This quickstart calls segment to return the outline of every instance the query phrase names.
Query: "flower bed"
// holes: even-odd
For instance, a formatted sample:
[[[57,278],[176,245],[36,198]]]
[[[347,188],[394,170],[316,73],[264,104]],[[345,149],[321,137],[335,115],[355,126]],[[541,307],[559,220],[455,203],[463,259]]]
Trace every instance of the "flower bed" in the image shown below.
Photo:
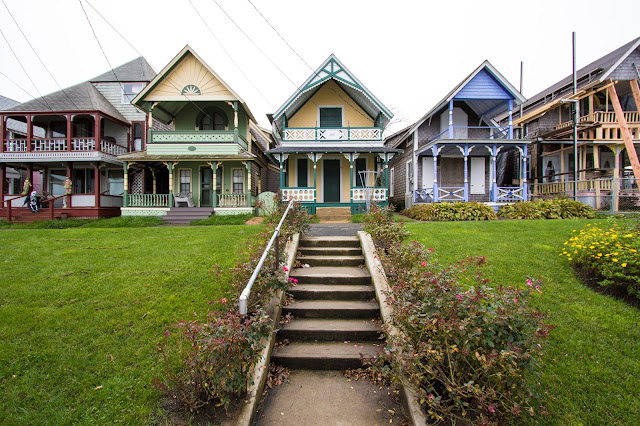
[[[442,203],[436,203],[416,205],[402,211],[401,214],[405,215],[413,219],[424,221],[467,221],[490,220],[496,220],[497,216],[492,207],[478,202],[457,202],[449,203],[446,202]]]
[[[561,256],[566,256],[575,266],[585,269],[598,277],[598,284],[607,287],[618,287],[625,288],[628,293],[640,299],[640,257],[638,253],[640,249],[640,225],[627,223],[622,221],[612,221],[604,225],[588,225],[579,231],[574,230],[573,235],[564,245]]]

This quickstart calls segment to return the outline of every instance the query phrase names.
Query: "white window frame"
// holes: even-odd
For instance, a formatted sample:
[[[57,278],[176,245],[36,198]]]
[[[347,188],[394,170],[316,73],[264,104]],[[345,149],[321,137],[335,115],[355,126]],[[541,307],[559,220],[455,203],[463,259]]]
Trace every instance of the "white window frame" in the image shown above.
[[[394,197],[395,189],[395,179],[394,177],[395,173],[395,169],[393,166],[390,170],[389,175],[389,197]]]
[[[184,169],[185,170],[189,172],[189,191],[188,191],[192,196],[193,194],[192,188],[193,182],[193,174],[191,168],[179,168],[178,171],[178,189],[177,193],[181,193],[182,182],[181,179],[181,173]]]
[[[413,162],[414,161],[410,160],[406,162],[405,169],[405,194],[411,194],[411,184],[413,180]]]
[[[323,108],[340,108],[342,112],[342,122],[340,128],[346,127],[344,126],[345,120],[345,116],[344,105],[318,105],[317,108],[317,126],[318,128],[322,128],[321,124],[320,126],[320,109]]]
[[[245,175],[245,169],[243,168],[231,168],[231,186],[230,190],[231,194],[241,195],[246,193],[246,189],[245,184],[246,186],[245,180],[246,182]],[[243,191],[238,194],[235,193],[234,184],[235,184],[234,179],[234,171],[236,170],[240,170],[242,174],[242,190]]]
[[[124,83],[120,83],[122,84],[122,104],[131,104],[131,101],[144,89],[145,85],[145,83],[141,82],[128,82]],[[132,92],[128,94],[125,90],[125,86],[126,86],[131,84],[132,88]],[[140,89],[136,93],[135,89],[136,87],[140,87]],[[130,99],[128,99],[127,96],[134,96]]]

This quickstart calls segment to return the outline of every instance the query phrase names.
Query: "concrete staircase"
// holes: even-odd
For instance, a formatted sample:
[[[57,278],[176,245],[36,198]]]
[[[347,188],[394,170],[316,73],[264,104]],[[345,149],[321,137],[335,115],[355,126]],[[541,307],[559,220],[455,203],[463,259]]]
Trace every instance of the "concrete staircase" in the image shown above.
[[[188,224],[192,221],[200,219],[204,219],[210,217],[214,210],[214,208],[208,207],[172,207],[163,218],[164,221],[173,224]]]
[[[290,289],[295,302],[283,307],[283,316],[291,314],[294,319],[280,326],[279,342],[290,341],[289,345],[278,345],[272,355],[272,361],[291,369],[338,370],[361,367],[360,354],[371,355],[377,350],[380,343],[378,329],[373,322],[380,314],[369,272],[365,267],[359,239],[355,237],[305,237],[300,240],[298,261],[311,267],[294,269],[290,276],[298,280],[298,284]]]
[[[351,209],[348,207],[316,207],[316,215],[320,222],[321,223],[351,223]]]

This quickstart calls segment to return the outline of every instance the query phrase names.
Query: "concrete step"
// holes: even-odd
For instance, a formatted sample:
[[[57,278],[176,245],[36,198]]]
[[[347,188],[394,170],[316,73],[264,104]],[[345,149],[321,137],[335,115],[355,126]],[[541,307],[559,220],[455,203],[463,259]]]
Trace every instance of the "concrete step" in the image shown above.
[[[299,245],[306,248],[309,247],[330,247],[334,248],[341,247],[341,248],[348,247],[360,247],[360,240],[355,236],[330,236],[318,237],[310,236],[306,236],[302,238],[301,237]]]
[[[358,256],[340,256],[334,255],[332,256],[307,256],[298,258],[300,261],[311,266],[356,266],[364,264],[364,258],[362,255]]]
[[[369,285],[343,285],[321,284],[299,284],[292,287],[287,291],[297,300],[372,300],[375,296],[375,292],[373,286]]]
[[[163,218],[164,221],[175,224],[187,224],[194,220],[203,219],[210,217],[214,210],[213,208],[209,207],[174,207],[169,210]]]
[[[356,319],[295,319],[281,326],[278,335],[280,339],[288,339],[292,341],[370,341],[377,342],[379,339],[381,331],[372,320]]]
[[[360,359],[360,353],[367,357],[373,356],[379,349],[379,343],[365,342],[354,342],[344,343],[344,340],[339,342],[295,342],[285,346],[275,348],[271,358],[274,362],[288,368],[299,369],[332,370],[354,369],[362,366]]]
[[[316,207],[316,215],[319,217],[325,217],[329,218],[329,217],[338,215],[343,216],[351,216],[351,211],[350,207]]]
[[[283,307],[283,315],[291,313],[294,318],[336,318],[367,319],[379,317],[379,306],[377,302],[373,301],[330,300],[295,300],[294,302]]]
[[[302,261],[304,256],[327,256],[331,255],[348,256],[358,256],[362,254],[362,251],[360,247],[301,247],[299,246],[297,251],[301,254],[298,257],[302,263],[306,263]]]
[[[366,268],[362,268],[353,266],[338,266],[334,267],[324,266],[316,266],[318,267],[300,268],[296,268],[291,271],[290,277],[297,279],[299,284],[316,284],[320,283],[324,284],[363,285],[369,285],[371,282],[371,277],[369,272]]]

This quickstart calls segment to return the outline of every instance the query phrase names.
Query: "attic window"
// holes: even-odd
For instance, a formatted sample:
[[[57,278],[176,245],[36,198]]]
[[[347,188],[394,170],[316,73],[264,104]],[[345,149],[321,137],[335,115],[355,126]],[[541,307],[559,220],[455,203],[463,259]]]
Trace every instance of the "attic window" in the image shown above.
[[[324,128],[338,128],[343,127],[343,111],[342,107],[319,107],[319,127]]]
[[[144,87],[144,83],[139,82],[137,83],[122,83],[123,90],[122,104],[130,104],[133,99],[141,92]]]

